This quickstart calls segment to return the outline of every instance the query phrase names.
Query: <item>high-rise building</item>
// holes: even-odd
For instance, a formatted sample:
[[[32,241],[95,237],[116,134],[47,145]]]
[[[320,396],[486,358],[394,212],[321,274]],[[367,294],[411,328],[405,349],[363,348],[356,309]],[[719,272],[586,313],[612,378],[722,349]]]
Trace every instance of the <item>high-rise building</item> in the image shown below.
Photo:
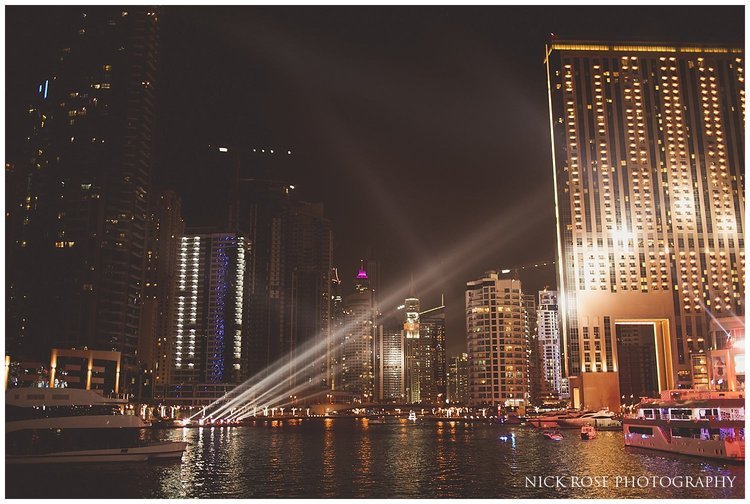
[[[432,347],[424,352],[426,357],[431,360],[425,362],[427,377],[431,383],[430,387],[431,393],[423,398],[423,402],[443,403],[447,400],[446,367],[446,339],[445,306],[441,299],[440,306],[419,312],[419,324],[420,339],[425,339],[424,344]]]
[[[479,279],[467,282],[466,304],[469,403],[472,407],[488,405],[524,409],[529,402],[529,360],[528,351],[529,339],[526,310],[520,280],[509,278],[500,278],[497,272],[491,271]]]
[[[448,368],[446,377],[447,385],[447,395],[449,404],[468,405],[469,401],[468,388],[468,353],[462,353],[462,355],[451,357],[448,362]]]
[[[339,343],[343,337],[345,319],[344,304],[342,292],[342,283],[338,274],[338,269],[334,267],[331,272],[331,310],[330,331],[328,336],[327,351],[327,374],[326,381],[327,387],[333,390],[338,390],[340,383],[339,375],[341,358],[339,353],[340,347]]]
[[[744,241],[744,54],[742,48],[690,44],[551,41],[546,50],[557,223],[559,304],[565,353],[564,360],[574,406],[619,408],[624,377],[630,374],[618,356],[617,333],[630,333],[632,327],[649,331],[653,340],[654,364],[658,391],[692,386],[691,356],[707,351],[710,320],[729,314],[744,318],[745,272]]]
[[[541,388],[540,393],[542,400],[555,401],[559,400],[562,392],[562,368],[561,343],[559,329],[559,315],[557,307],[557,292],[545,289],[539,292],[539,303],[537,311],[537,318],[538,350],[541,379]]]
[[[80,7],[76,27],[61,44],[57,61],[41,79],[29,108],[28,158],[19,166],[25,178],[21,220],[22,228],[9,247],[16,248],[8,268],[9,346],[22,356],[44,359],[51,349],[77,347],[122,352],[121,391],[130,391],[134,382],[142,290],[147,202],[152,171],[158,46],[158,14],[155,9],[137,6],[119,7]]]
[[[289,385],[293,387],[305,382],[313,389],[328,388],[328,349],[331,315],[332,230],[330,221],[324,217],[322,205],[298,201],[293,197],[294,186],[272,180],[240,179],[237,197],[236,216],[231,219],[236,229],[252,243],[253,255],[249,265],[249,306],[245,316],[249,334],[246,351],[249,359],[248,376],[263,376],[283,365],[287,366]],[[302,354],[306,356],[301,362],[297,357]],[[315,347],[314,351],[306,351],[308,346]]]
[[[174,307],[173,311],[174,341],[170,346],[171,354],[170,384],[176,387],[199,384],[236,383],[242,378],[243,344],[248,332],[243,320],[247,283],[247,261],[252,257],[247,239],[234,233],[190,232],[180,238],[175,283]]]
[[[173,311],[176,307],[174,300],[178,267],[178,255],[181,238],[184,234],[184,222],[181,216],[181,201],[174,191],[165,191],[157,198],[153,198],[147,221],[146,232],[146,251],[144,297],[141,309],[141,318],[138,348],[138,361],[144,371],[143,381],[151,381],[153,397],[163,397],[170,382],[171,360],[173,353],[175,329]]]
[[[379,401],[402,401],[405,396],[404,384],[405,380],[405,345],[404,332],[399,328],[391,328],[378,324],[374,350],[375,354],[375,398]]]
[[[539,360],[538,336],[537,331],[537,315],[536,296],[532,294],[523,294],[524,314],[524,325],[526,333],[528,336],[528,345],[527,350],[529,365],[528,377],[529,383],[529,403],[533,405],[541,404],[541,366]]]
[[[340,385],[338,389],[349,393],[366,403],[374,399],[374,342],[377,332],[377,313],[374,301],[373,292],[369,285],[369,279],[363,263],[355,279],[355,292],[344,298],[344,331],[339,343],[340,348],[338,353],[341,357],[339,369]]]

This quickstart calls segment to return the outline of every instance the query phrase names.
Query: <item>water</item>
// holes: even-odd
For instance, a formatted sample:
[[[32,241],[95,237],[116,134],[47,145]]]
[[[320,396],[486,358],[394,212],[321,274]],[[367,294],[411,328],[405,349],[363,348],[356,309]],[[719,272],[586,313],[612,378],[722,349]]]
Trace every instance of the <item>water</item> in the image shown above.
[[[364,420],[344,419],[263,422],[252,426],[148,431],[143,434],[161,439],[186,440],[190,443],[181,463],[81,464],[37,466],[6,466],[6,497],[113,498],[245,498],[278,497],[303,498],[325,497],[434,498],[581,498],[663,498],[742,498],[744,494],[744,466],[624,448],[622,432],[600,432],[596,439],[582,442],[575,431],[566,431],[564,440],[557,442],[544,439],[538,429],[462,422],[396,422],[383,425],[370,425]],[[734,488],[614,488],[617,476],[735,476]],[[561,476],[566,488],[527,488],[526,476]],[[604,488],[570,488],[571,476],[610,476]]]

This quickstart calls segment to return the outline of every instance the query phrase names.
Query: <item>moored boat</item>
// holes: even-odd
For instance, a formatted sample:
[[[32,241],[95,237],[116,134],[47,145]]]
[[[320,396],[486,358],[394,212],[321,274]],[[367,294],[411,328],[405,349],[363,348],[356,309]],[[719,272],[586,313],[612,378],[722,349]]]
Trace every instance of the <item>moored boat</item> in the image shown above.
[[[745,421],[744,416],[744,395],[739,392],[698,391],[693,390],[662,391],[662,398],[642,401],[637,407],[635,415],[624,418],[624,437],[626,446],[656,450],[694,456],[731,461],[744,462],[745,443],[744,436]]]
[[[574,418],[562,418],[557,421],[560,428],[580,428],[585,425],[590,425],[600,430],[615,429],[619,430],[622,426],[622,422],[615,413],[605,408],[596,412],[588,412]]]
[[[143,429],[151,425],[137,416],[125,414],[127,403],[125,399],[104,397],[95,391],[78,389],[40,388],[20,388],[6,391],[6,463],[11,464],[134,461],[181,458],[187,446],[187,442],[150,442]]]
[[[544,430],[543,435],[546,439],[557,441],[559,441],[563,439],[563,437],[562,433],[554,431],[545,431]]]

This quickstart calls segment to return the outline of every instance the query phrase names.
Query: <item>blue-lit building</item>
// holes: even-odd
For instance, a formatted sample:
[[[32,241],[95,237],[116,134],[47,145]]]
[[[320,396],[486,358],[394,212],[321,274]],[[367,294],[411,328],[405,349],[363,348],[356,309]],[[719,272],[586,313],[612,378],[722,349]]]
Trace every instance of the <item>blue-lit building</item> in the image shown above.
[[[210,384],[238,382],[242,374],[243,355],[242,347],[246,329],[243,325],[243,307],[246,299],[247,277],[246,263],[250,254],[250,246],[244,237],[233,233],[188,233],[179,239],[173,315],[174,319],[174,332],[170,346],[172,359],[171,366],[171,382],[174,387],[202,383]]]

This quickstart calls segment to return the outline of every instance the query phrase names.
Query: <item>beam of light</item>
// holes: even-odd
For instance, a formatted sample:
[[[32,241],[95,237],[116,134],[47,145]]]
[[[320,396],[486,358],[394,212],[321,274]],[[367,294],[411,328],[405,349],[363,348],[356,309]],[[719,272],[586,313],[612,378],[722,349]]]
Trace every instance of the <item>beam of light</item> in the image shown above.
[[[500,244],[511,244],[524,234],[543,218],[537,210],[545,193],[540,189],[530,197],[492,219],[464,239],[459,241],[457,246],[437,260],[431,261],[416,277],[415,281],[424,284],[432,284],[434,280],[443,280],[445,276],[443,270],[451,272],[449,278],[458,274],[459,267],[484,263]],[[257,403],[257,397],[266,397],[274,391],[279,390],[276,399],[289,397],[289,393],[281,388],[289,382],[288,372],[294,366],[301,366],[299,371],[293,374],[292,379],[304,370],[309,370],[308,364],[316,362],[318,356],[327,347],[328,341],[322,334],[316,338],[312,338],[302,345],[303,351],[296,354],[292,360],[286,355],[195,414],[191,418],[210,412],[208,418],[217,418],[234,408],[242,407],[249,402]],[[395,305],[401,299],[401,293],[409,285],[405,285],[393,290],[381,299],[381,306]],[[356,324],[355,319],[334,330],[331,339],[338,340]],[[494,242],[495,247],[488,247],[487,242]],[[524,222],[524,226],[519,226],[517,222]],[[306,382],[305,387],[311,386]]]

